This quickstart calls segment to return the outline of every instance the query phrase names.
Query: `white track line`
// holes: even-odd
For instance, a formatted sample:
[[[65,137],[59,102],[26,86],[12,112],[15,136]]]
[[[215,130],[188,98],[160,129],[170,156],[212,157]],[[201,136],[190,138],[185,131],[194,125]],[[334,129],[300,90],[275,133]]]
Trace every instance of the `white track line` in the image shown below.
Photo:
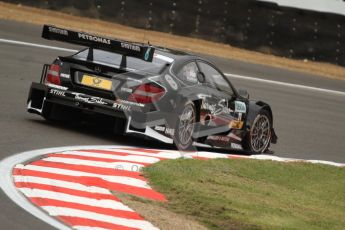
[[[317,160],[305,160],[305,162],[316,164],[322,164],[338,167],[345,167],[345,164],[343,163],[338,163],[329,161]]]
[[[264,83],[271,84],[288,87],[300,89],[315,91],[319,92],[332,94],[334,95],[345,96],[345,92],[332,90],[302,85],[295,84],[284,82],[270,80],[258,78],[241,75],[235,74],[225,73],[226,76],[243,80],[254,81]],[[61,51],[70,52],[77,52],[78,50],[71,49],[53,46],[34,43],[24,42],[15,40],[5,39],[1,39],[0,37],[0,43],[19,45],[32,47],[48,49]]]
[[[314,87],[302,85],[295,84],[284,82],[269,80],[265,79],[257,78],[246,76],[234,74],[225,73],[225,75],[231,78],[234,78],[244,80],[252,81],[270,84],[277,85],[281,86],[294,88],[306,90],[314,91],[318,92],[327,93],[340,96],[345,96],[345,92],[332,90]]]
[[[25,42],[13,40],[5,39],[0,38],[0,42],[3,43],[16,45],[20,45],[25,46],[39,48],[55,50],[69,52],[77,52],[78,50],[71,49],[59,47],[47,45],[45,45],[34,43]]]

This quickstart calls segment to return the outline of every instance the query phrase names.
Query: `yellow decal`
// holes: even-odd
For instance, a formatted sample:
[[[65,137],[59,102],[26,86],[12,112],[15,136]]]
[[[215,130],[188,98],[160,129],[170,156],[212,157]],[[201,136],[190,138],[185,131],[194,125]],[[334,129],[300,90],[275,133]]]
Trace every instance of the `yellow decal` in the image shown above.
[[[231,129],[242,129],[244,122],[242,121],[232,120],[229,126]]]
[[[94,76],[84,75],[83,76],[81,84],[93,87],[107,90],[111,90],[112,88],[112,81],[102,78]]]

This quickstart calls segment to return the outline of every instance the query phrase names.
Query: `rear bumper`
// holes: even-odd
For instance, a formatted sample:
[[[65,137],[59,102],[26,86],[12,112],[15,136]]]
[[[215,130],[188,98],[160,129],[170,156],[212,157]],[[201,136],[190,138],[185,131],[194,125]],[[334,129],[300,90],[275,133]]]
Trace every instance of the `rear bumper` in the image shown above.
[[[101,114],[126,120],[126,128],[125,133],[129,134],[149,136],[150,137],[168,143],[172,143],[172,139],[160,134],[149,127],[152,127],[167,124],[164,118],[168,115],[161,111],[143,112],[143,105],[127,101],[119,100],[114,101],[66,90],[58,86],[49,86],[38,83],[32,83],[27,102],[27,108],[28,112],[43,115],[44,108],[47,103],[64,106],[90,114]]]
[[[39,83],[32,83],[27,101],[28,105],[28,112],[39,114],[41,115],[43,110],[46,103],[58,104],[64,106],[70,107],[75,109],[97,113],[121,118],[125,118],[125,110],[130,108],[112,101],[101,98],[95,97],[66,90],[63,89],[50,87]]]

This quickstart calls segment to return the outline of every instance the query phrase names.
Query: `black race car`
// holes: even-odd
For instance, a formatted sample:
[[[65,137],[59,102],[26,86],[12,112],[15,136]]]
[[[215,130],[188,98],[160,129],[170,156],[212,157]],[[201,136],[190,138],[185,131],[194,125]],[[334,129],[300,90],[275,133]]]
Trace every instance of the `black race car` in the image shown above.
[[[269,105],[261,101],[251,101],[246,91],[237,91],[230,82],[216,66],[201,57],[174,50],[107,38],[45,25],[43,29],[42,37],[47,39],[63,41],[88,47],[70,56],[59,57],[51,64],[44,65],[40,83],[32,83],[28,99],[28,111],[42,116],[48,120],[64,119],[77,121],[86,116],[100,116],[112,118],[115,132],[127,135],[138,135],[156,139],[166,143],[174,143],[181,150],[188,150],[196,146],[208,146],[229,149],[240,149],[256,153],[262,153],[267,151],[271,143],[276,143],[277,138],[273,128],[273,118],[272,111]]]

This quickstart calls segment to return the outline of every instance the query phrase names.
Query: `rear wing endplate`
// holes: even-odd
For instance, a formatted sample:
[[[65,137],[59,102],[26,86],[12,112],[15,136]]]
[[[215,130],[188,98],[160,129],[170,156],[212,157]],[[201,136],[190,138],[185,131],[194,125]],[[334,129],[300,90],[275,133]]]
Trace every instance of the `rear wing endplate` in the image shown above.
[[[111,39],[90,34],[82,32],[73,31],[49,25],[43,25],[42,37],[49,40],[54,40],[66,42],[74,44],[107,51],[122,54],[122,55],[134,57],[150,62],[152,61],[155,49],[151,46],[119,40]]]

